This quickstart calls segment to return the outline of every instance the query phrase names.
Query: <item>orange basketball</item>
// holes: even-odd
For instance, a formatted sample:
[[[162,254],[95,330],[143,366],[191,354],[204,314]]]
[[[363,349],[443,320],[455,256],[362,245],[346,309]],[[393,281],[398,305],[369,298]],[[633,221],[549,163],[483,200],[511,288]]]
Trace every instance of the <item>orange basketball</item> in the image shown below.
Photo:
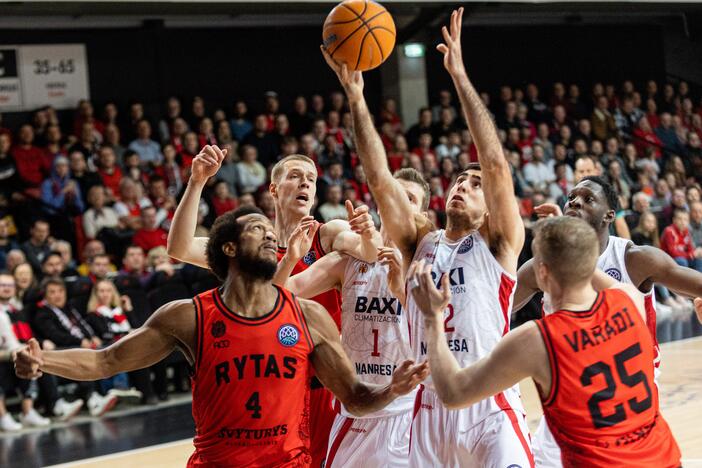
[[[373,1],[365,0],[346,0],[335,7],[329,14],[323,26],[323,44],[332,57],[339,62],[345,62],[351,70],[363,71],[372,69],[377,67],[388,58],[394,48],[396,31],[393,18],[383,6]]]

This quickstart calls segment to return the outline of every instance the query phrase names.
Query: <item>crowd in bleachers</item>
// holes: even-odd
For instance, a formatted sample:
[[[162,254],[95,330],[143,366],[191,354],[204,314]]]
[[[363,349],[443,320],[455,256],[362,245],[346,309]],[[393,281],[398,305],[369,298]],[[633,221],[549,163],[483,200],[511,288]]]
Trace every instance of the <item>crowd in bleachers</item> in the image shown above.
[[[273,219],[275,202],[267,190],[271,165],[283,157],[298,152],[314,159],[320,172],[314,215],[321,221],[345,217],[344,200],[375,207],[354,147],[352,121],[343,94],[300,96],[284,107],[275,92],[265,93],[262,107],[253,111],[244,99],[224,108],[210,107],[199,96],[187,102],[170,97],[159,115],[147,115],[141,101],[122,108],[109,101],[96,111],[90,101],[81,101],[72,117],[48,107],[36,110],[20,128],[4,128],[0,118],[0,272],[0,389],[7,397],[21,393],[21,424],[39,426],[49,423],[34,408],[35,401],[47,415],[67,419],[84,406],[95,416],[110,410],[120,398],[132,398],[144,404],[167,399],[169,392],[188,389],[187,366],[176,354],[154,367],[97,382],[81,383],[66,395],[66,382],[46,375],[34,383],[15,379],[9,359],[12,351],[33,336],[46,348],[96,348],[108,345],[142,324],[162,303],[190,297],[217,284],[215,278],[203,269],[173,263],[165,249],[171,219],[188,178],[192,161],[203,145],[215,143],[229,152],[217,176],[211,179],[201,201],[196,235],[205,236],[215,217],[243,205],[257,205]],[[554,83],[548,90],[529,84],[523,87],[502,86],[498,95],[481,94],[493,115],[513,173],[513,183],[527,227],[538,217],[533,208],[547,201],[564,205],[569,190],[584,175],[603,174],[620,194],[615,232],[638,243],[662,248],[680,264],[702,271],[702,105],[684,81],[675,86],[651,81],[637,88],[628,80],[619,86],[596,84],[585,93],[575,84]],[[434,106],[420,109],[417,122],[402,122],[394,99],[384,99],[375,120],[392,170],[410,166],[424,174],[432,189],[428,215],[440,226],[444,223],[444,196],[459,171],[478,159],[476,150],[452,91],[440,91]],[[671,310],[689,310],[689,303],[662,289],[660,301]],[[20,427],[0,403],[0,429],[12,430]]]

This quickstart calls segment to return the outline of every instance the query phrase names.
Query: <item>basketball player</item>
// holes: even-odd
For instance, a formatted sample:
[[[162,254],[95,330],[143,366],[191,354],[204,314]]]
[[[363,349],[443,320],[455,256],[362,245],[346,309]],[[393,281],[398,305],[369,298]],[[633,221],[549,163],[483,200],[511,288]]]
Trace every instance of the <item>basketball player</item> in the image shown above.
[[[340,290],[342,298],[342,318],[341,339],[344,350],[351,360],[360,379],[377,384],[386,384],[390,381],[392,370],[411,356],[408,324],[404,308],[405,288],[401,259],[381,224],[381,236],[386,247],[380,250],[379,262],[369,263],[335,252],[325,256],[297,275],[287,278],[292,267],[307,250],[304,246],[296,247],[294,239],[289,240],[286,258],[280,262],[274,283],[283,285],[299,297],[312,297],[331,289]],[[343,405],[336,406],[338,413],[332,427],[325,468],[369,466],[404,467],[408,466],[409,435],[415,391],[403,397],[399,398],[382,410],[357,418]],[[415,215],[427,210],[429,199],[429,187],[422,175],[413,169],[405,168],[395,173],[394,177],[406,193],[406,197]]]
[[[509,329],[509,316],[516,277],[518,256],[524,241],[524,228],[520,218],[509,166],[488,111],[468,79],[461,56],[460,33],[463,9],[452,13],[450,31],[443,27],[444,44],[438,46],[458,92],[469,128],[478,149],[479,165],[473,165],[460,174],[448,193],[446,205],[447,230],[435,230],[427,218],[414,213],[400,185],[390,174],[382,142],[375,130],[363,96],[363,79],[361,73],[349,71],[346,65],[338,64],[323,50],[326,60],[337,75],[347,94],[354,123],[356,146],[367,176],[371,191],[383,217],[383,227],[400,250],[406,266],[414,259],[431,261],[434,278],[449,277],[454,295],[445,312],[445,337],[454,355],[462,365],[468,365],[487,355]],[[418,391],[411,432],[410,466],[534,466],[524,412],[517,385],[459,411],[451,411],[441,403],[429,378],[424,387]],[[422,317],[413,299],[407,298],[411,343],[415,359],[427,355]]]
[[[275,226],[278,243],[278,260],[282,259],[285,254],[287,240],[303,218],[309,215],[315,199],[317,171],[313,161],[304,155],[292,155],[282,159],[272,168],[270,190],[275,202]],[[197,212],[201,194],[207,180],[216,174],[226,154],[216,146],[208,145],[194,158],[191,176],[182,199],[176,210],[168,239],[169,256],[206,268],[205,248],[208,238],[193,238],[197,220]],[[297,264],[294,273],[301,271],[331,251],[338,251],[369,262],[374,262],[377,257],[377,248],[382,245],[378,232],[370,228],[372,221],[365,206],[348,213],[350,218],[355,218],[354,228],[358,229],[357,233],[350,230],[347,221],[335,220],[321,225],[317,231],[311,250]],[[332,404],[332,395],[314,378],[310,401],[311,423],[311,447],[314,467],[322,466],[327,449],[329,433],[335,416]],[[340,298],[336,289],[312,298],[326,308],[336,323],[340,328]]]
[[[196,424],[195,451],[189,461],[188,466],[310,466],[307,402],[312,368],[320,379],[353,414],[361,415],[380,410],[399,396],[410,392],[428,372],[427,364],[417,365],[407,360],[396,369],[389,385],[380,386],[361,382],[342,349],[337,329],[325,309],[315,302],[297,298],[289,292],[270,283],[277,266],[275,227],[260,211],[241,215],[241,211],[227,213],[216,220],[206,247],[209,268],[223,281],[223,286],[196,296],[193,300],[175,301],[164,305],[139,329],[104,350],[41,351],[35,340],[15,357],[15,366],[19,377],[34,378],[46,372],[77,380],[91,380],[150,366],[169,355],[176,348],[180,349],[193,367],[193,415]]]
[[[660,363],[660,355],[656,335],[656,320],[654,283],[659,283],[676,292],[692,297],[699,297],[702,293],[702,274],[692,269],[679,266],[662,250],[647,246],[636,246],[629,240],[609,235],[609,225],[613,222],[617,205],[617,196],[612,186],[601,177],[589,176],[582,179],[570,192],[565,207],[565,215],[582,219],[595,229],[599,242],[599,256],[597,267],[620,282],[633,285],[644,294],[646,322],[654,344],[655,367],[657,376]],[[534,438],[534,451],[539,466],[552,467],[560,466],[558,447],[549,433],[548,428],[542,419]],[[540,289],[536,280],[535,259],[525,262],[519,270],[514,310],[520,310]],[[552,309],[549,305],[549,297],[544,297],[544,311],[547,315]]]
[[[424,316],[429,359],[434,385],[442,401],[449,407],[461,408],[508,388],[527,377],[533,378],[540,395],[547,422],[560,447],[563,467],[598,467],[629,466],[659,468],[680,466],[680,451],[666,422],[660,414],[657,387],[654,383],[654,350],[652,338],[646,327],[643,295],[632,285],[619,283],[597,293],[591,283],[600,250],[598,235],[585,221],[566,217],[544,219],[537,224],[533,246],[535,275],[539,288],[549,294],[554,312],[539,320],[530,322],[507,334],[489,355],[471,366],[461,369],[443,337],[444,321],[443,312],[451,297],[448,278],[442,278],[441,290],[437,290],[429,267],[421,261],[408,272],[408,287]]]

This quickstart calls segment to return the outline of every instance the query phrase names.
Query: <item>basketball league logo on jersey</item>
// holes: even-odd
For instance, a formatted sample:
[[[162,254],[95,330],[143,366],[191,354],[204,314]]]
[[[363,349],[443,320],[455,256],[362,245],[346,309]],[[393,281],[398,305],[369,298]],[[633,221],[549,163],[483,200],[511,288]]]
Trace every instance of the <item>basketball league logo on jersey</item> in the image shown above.
[[[474,237],[470,236],[464,240],[461,244],[458,249],[458,253],[460,254],[464,254],[468,252],[472,249],[474,243],[473,238]]]
[[[278,340],[280,344],[286,347],[291,347],[296,345],[299,341],[300,333],[298,329],[294,325],[290,324],[283,324],[278,330],[277,334]]]
[[[211,333],[214,338],[218,338],[222,337],[225,333],[226,331],[226,327],[225,323],[221,320],[216,320],[218,321],[213,322],[211,328]]]
[[[369,269],[368,264],[364,263],[361,263],[359,266],[358,271],[360,275],[367,273]]]
[[[610,268],[605,271],[605,273],[614,279],[618,281],[621,281],[622,276],[620,271],[616,268]]]
[[[303,261],[307,266],[311,265],[317,260],[315,251],[310,251],[303,257]]]

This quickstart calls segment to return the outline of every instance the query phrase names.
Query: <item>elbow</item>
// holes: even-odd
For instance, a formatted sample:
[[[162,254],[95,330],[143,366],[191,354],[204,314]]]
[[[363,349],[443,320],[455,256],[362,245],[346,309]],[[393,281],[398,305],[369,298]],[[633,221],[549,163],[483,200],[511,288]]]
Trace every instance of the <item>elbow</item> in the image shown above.
[[[367,407],[355,403],[349,402],[344,404],[346,410],[351,414],[356,417],[361,417],[365,416],[370,413]]]

